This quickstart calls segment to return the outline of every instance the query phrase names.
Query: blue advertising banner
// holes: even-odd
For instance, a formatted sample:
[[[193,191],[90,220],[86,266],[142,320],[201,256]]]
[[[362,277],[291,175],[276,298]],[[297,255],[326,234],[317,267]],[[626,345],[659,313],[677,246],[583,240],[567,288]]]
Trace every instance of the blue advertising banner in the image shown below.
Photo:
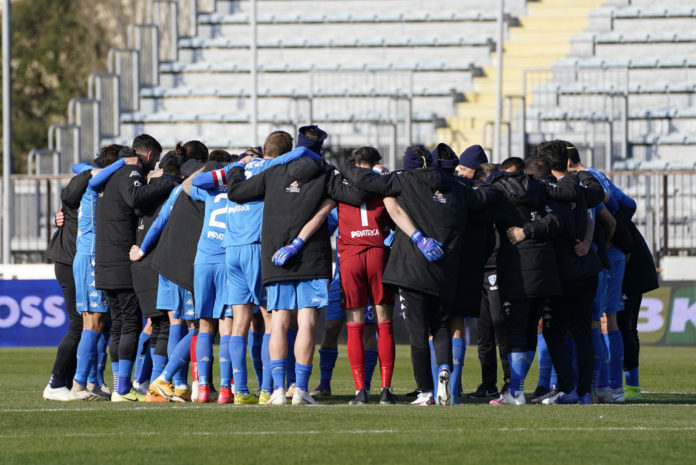
[[[0,347],[21,346],[57,346],[68,328],[69,321],[65,307],[62,291],[56,280],[0,280]]]

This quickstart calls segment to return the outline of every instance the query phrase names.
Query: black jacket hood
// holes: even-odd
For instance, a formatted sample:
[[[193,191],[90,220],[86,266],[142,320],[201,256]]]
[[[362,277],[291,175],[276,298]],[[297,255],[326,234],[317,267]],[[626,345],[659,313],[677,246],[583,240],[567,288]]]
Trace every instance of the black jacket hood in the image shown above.
[[[521,173],[504,173],[494,177],[492,182],[505,196],[508,200],[517,205],[523,206],[533,210],[539,210],[543,209],[546,199],[546,192],[545,188],[541,182],[533,179],[531,176]]]

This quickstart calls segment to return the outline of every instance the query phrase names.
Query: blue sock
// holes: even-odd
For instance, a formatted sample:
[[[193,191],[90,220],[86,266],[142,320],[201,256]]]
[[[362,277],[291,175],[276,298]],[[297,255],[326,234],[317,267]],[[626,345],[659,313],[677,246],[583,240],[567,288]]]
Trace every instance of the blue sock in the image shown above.
[[[100,386],[105,385],[104,375],[104,371],[106,367],[107,356],[106,349],[108,345],[108,338],[109,340],[108,332],[103,331],[98,339],[97,344],[97,384]]]
[[[526,356],[524,352],[512,352],[508,355],[511,377],[511,379],[509,388],[510,392],[513,396],[517,394],[517,392],[524,390],[524,383],[526,368]]]
[[[169,359],[171,359],[176,347],[181,340],[181,339],[185,337],[187,329],[185,324],[171,324],[170,329],[167,348],[167,354]]]
[[[608,343],[610,356],[609,369],[610,388],[615,389],[623,387],[623,367],[624,349],[622,337],[619,330],[615,330],[608,333],[606,336]]]
[[[640,368],[636,367],[628,371],[624,371],[624,373],[626,381],[626,385],[631,386],[638,387],[640,386],[639,379],[639,369]]]
[[[196,347],[196,356],[198,365],[199,379],[199,385],[208,385],[210,380],[208,378],[209,371],[212,359],[212,353],[213,335],[209,333],[199,332]]]
[[[304,365],[297,362],[295,363],[296,379],[296,387],[308,393],[308,385],[312,370],[312,365]]]
[[[320,348],[319,352],[320,362],[320,380],[319,387],[323,388],[330,389],[331,379],[338,355],[338,350],[329,348]]]
[[[557,373],[554,366],[552,365],[549,382],[549,388],[556,388],[558,384]]]
[[[266,392],[271,392],[273,389],[273,381],[271,371],[271,362],[269,350],[270,336],[271,334],[267,333],[263,335],[262,350],[261,352],[263,365],[262,384],[262,390]]]
[[[595,391],[598,386],[599,379],[600,375],[600,368],[602,357],[602,347],[603,349],[602,337],[598,328],[592,328],[591,333],[591,338],[593,347],[594,359],[593,364],[592,381],[592,385],[591,390]]]
[[[291,384],[296,383],[295,362],[294,348],[298,330],[289,329],[287,332],[288,349],[286,361],[287,361],[286,369],[287,379],[287,386],[289,387]]]
[[[273,389],[284,388],[286,379],[286,369],[287,359],[279,359],[277,360],[271,360],[271,373],[273,381]]]
[[[119,362],[119,386],[117,392],[121,395],[125,395],[130,391],[132,386],[131,381],[131,377],[135,360],[125,360],[121,359]]]
[[[88,382],[96,385],[97,383],[97,365],[96,358],[95,356],[95,360],[90,362],[90,369],[88,377]]]
[[[96,367],[97,363],[97,344],[99,337],[99,333],[90,329],[85,329],[82,333],[82,337],[80,337],[80,343],[77,347],[77,367],[75,371],[75,379],[80,385],[84,386],[89,378],[92,367]]]
[[[431,361],[431,375],[433,379],[433,396],[436,397],[437,395],[438,379],[438,375],[436,358],[433,340],[429,340],[430,355]]]
[[[248,387],[246,358],[247,342],[243,336],[234,336],[230,338],[229,347],[229,351],[231,356],[235,389],[237,393],[247,394],[249,392]]]
[[[220,376],[220,388],[231,388],[232,364],[230,346],[230,335],[220,336],[219,354]]]
[[[537,346],[539,365],[539,373],[538,386],[542,386],[548,389],[551,387],[551,378],[553,366],[547,345],[542,333],[537,333]]]
[[[150,335],[142,331],[139,336],[138,343],[136,359],[135,364],[134,371],[136,375],[136,382],[141,372],[141,366],[145,359],[147,354],[149,354],[148,348],[149,344]]]
[[[451,403],[455,403],[458,402],[461,376],[463,368],[466,348],[465,341],[461,338],[452,338],[453,369],[450,377],[450,381]]]
[[[370,390],[371,382],[375,368],[377,364],[378,360],[378,350],[369,349],[365,351],[365,375],[364,379],[365,383],[365,388],[368,392]]]
[[[166,381],[170,382],[174,379],[176,374],[187,368],[190,361],[190,343],[193,336],[194,330],[190,330],[188,334],[184,338],[179,341],[161,374]]]
[[[135,371],[135,377],[136,381],[140,384],[144,383],[150,379],[152,371],[153,365],[149,343],[144,347],[145,354],[141,357],[143,358],[138,370]]]
[[[190,346],[192,338],[195,333],[195,329],[191,328],[182,340],[179,343],[175,349],[175,355],[179,349],[183,355],[184,353],[185,361],[173,375],[173,381],[174,386],[188,385],[188,380],[190,360]],[[211,365],[214,358],[211,354]],[[209,378],[211,382],[213,381]]]
[[[83,386],[87,383],[92,367],[96,367],[97,343],[100,333],[92,330],[83,330],[77,350],[77,363],[76,372],[74,378],[78,383]]]
[[[601,355],[599,377],[598,383],[598,387],[609,387],[609,352],[607,340],[606,335],[600,334]]]
[[[261,387],[263,375],[263,362],[261,353],[264,333],[252,331],[250,330],[248,334],[248,353],[251,355],[252,363],[257,381],[258,386]]]
[[[167,364],[168,359],[167,356],[159,355],[155,354],[153,348],[151,354],[153,366],[151,376],[151,383],[163,372],[164,368]]]

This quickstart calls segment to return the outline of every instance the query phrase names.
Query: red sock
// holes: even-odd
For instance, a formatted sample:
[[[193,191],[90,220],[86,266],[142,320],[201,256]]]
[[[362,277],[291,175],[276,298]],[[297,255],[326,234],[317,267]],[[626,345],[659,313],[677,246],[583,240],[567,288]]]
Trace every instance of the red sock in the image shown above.
[[[190,358],[192,377],[193,382],[198,382],[198,370],[196,354],[197,334],[194,334],[191,340],[190,347]]]
[[[395,354],[395,345],[393,335],[393,324],[391,320],[377,323],[378,337],[378,352],[380,364],[382,387],[391,387],[394,366]]]
[[[347,348],[349,361],[357,392],[364,387],[365,365],[365,358],[363,336],[365,326],[364,322],[348,322],[346,326],[348,335]]]

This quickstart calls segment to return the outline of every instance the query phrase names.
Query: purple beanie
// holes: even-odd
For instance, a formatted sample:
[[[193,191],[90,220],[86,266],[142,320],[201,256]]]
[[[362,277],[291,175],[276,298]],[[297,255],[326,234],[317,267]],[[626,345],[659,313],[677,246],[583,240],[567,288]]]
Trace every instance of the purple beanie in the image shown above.
[[[461,154],[459,158],[460,164],[464,166],[476,170],[482,163],[488,163],[488,159],[483,149],[480,145],[474,145],[469,147]]]
[[[457,165],[459,165],[459,160],[455,152],[451,148],[451,147],[444,143],[439,143],[435,149],[431,153],[433,161],[433,166],[450,171],[454,170]]]
[[[432,163],[432,156],[423,145],[412,145],[406,149],[403,161],[404,170],[410,171],[416,169],[429,167]]]
[[[299,128],[297,139],[296,147],[305,147],[309,149],[318,154],[321,154],[324,140],[328,137],[328,134],[315,125],[311,125],[309,126],[304,126]],[[309,128],[313,128],[319,131],[320,133],[319,139],[315,140],[307,136],[305,133]]]

